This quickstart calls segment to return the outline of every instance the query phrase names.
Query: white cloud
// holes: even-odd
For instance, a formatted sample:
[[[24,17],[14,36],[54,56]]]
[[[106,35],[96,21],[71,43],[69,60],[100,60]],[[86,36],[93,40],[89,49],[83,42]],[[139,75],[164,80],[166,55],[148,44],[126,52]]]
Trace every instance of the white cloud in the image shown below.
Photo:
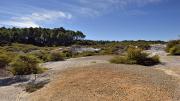
[[[166,0],[78,0],[77,2],[76,0],[76,5],[73,5],[73,7],[70,3],[71,7],[78,8],[79,8],[78,10],[76,9],[79,13],[86,15],[94,16],[99,15],[105,13],[106,13],[115,9],[125,10],[129,9],[134,10],[136,7],[136,9],[144,6],[150,4],[154,4],[159,3],[163,1],[168,1]]]
[[[48,3],[50,5],[54,5],[56,10],[47,10],[43,8],[38,7],[31,5],[33,6],[26,4],[28,5],[23,4],[15,5],[14,9],[6,7],[1,6],[0,8],[1,19],[3,19],[4,20],[0,20],[0,25],[4,25],[20,27],[37,27],[41,26],[46,23],[46,24],[50,24],[57,21],[65,21],[71,19],[73,13],[73,17],[76,18],[83,16],[91,17],[100,15],[113,11],[114,9],[118,9],[122,14],[124,12],[129,15],[138,15],[147,14],[139,8],[141,7],[150,4],[155,4],[164,1],[169,1],[167,0],[71,0],[67,1],[55,0],[49,0],[49,2],[45,2],[48,7]],[[58,9],[64,10],[63,11],[59,11]],[[2,15],[8,15],[8,17],[4,16]],[[62,12],[64,11],[68,11],[66,12]]]
[[[8,20],[4,21],[0,21],[0,24],[3,25],[13,26],[20,27],[39,27],[40,25],[38,23],[48,22],[53,21],[67,19],[71,19],[72,17],[73,16],[69,13],[67,13],[60,11],[54,11],[44,10],[41,12],[33,12],[32,14],[28,15],[24,15],[13,17],[12,17]]]
[[[0,24],[4,26],[18,27],[27,27],[25,28],[34,27],[39,27],[39,25],[34,22],[30,21],[1,21]]]
[[[61,19],[71,19],[72,17],[72,15],[71,14],[60,11],[45,11],[43,12],[35,12],[30,15],[23,16],[19,18],[18,17],[14,17],[13,19],[18,20],[33,21],[47,21]]]
[[[117,6],[120,7],[126,7],[132,4],[138,6],[142,6],[147,4],[156,3],[163,1],[166,1],[164,0],[80,0],[78,1],[82,4],[85,4],[87,7],[89,4],[89,7],[104,8]]]

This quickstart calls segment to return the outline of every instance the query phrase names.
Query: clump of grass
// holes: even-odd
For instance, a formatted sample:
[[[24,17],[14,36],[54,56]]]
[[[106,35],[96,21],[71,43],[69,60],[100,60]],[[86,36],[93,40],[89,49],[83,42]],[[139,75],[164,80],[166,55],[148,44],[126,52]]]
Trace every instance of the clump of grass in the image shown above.
[[[36,91],[44,87],[49,81],[44,81],[37,83],[31,82],[25,85],[25,91],[31,93]]]
[[[119,64],[137,64],[137,60],[131,60],[124,56],[117,56],[113,58],[109,61],[112,63]]]
[[[92,61],[91,63],[98,63],[96,61]]]
[[[129,48],[126,55],[124,56],[117,56],[110,60],[111,63],[122,64],[137,64],[146,66],[150,66],[155,65],[159,63],[160,63],[160,61],[159,56],[156,55],[152,57],[148,57],[148,54],[147,53],[143,53],[141,49],[139,49]]]

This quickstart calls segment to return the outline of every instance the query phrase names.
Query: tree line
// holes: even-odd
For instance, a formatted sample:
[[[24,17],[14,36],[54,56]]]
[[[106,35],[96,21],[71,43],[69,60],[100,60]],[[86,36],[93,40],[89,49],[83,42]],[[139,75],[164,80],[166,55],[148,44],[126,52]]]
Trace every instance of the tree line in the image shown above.
[[[31,44],[41,46],[51,46],[66,45],[70,45],[74,43],[74,42],[78,40],[82,40],[86,37],[85,36],[81,31],[77,31],[67,30],[62,27],[58,28],[51,29],[47,28],[13,28],[9,28],[1,27],[0,30],[0,42],[1,44],[6,43],[16,43]]]
[[[86,37],[81,31],[77,31],[67,30],[62,27],[58,28],[51,29],[47,28],[18,28],[12,27],[14,28],[9,28],[1,27],[0,30],[0,45],[6,43],[4,44],[11,43],[16,43],[31,44],[39,46],[66,46],[74,44],[81,45],[93,45],[91,46],[98,45],[119,45],[119,44],[127,46],[128,45],[137,45],[137,46],[141,45],[154,44],[163,44],[166,42],[160,40],[154,41],[139,40],[135,41],[131,40],[119,41],[99,40],[100,41],[90,40],[84,40],[85,36]]]
[[[136,40],[138,41],[131,40],[117,41],[102,40],[97,41],[93,40],[79,40],[75,42],[77,43],[75,44],[82,45],[125,45],[123,46],[134,45],[136,46],[143,45],[158,44],[165,44],[166,42],[159,40],[153,40],[155,41],[151,40],[148,41],[144,40]]]

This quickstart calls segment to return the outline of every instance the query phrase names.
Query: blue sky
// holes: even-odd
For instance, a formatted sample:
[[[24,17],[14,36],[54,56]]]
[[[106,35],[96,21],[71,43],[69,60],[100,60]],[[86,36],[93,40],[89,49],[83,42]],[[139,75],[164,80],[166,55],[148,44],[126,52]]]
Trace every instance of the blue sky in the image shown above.
[[[65,27],[66,29],[79,30],[83,32],[87,35],[87,39],[100,40],[161,40],[169,40],[178,38],[178,35],[180,35],[180,0],[0,0],[0,26],[13,27],[13,26],[18,27],[45,27],[50,28],[61,27]]]

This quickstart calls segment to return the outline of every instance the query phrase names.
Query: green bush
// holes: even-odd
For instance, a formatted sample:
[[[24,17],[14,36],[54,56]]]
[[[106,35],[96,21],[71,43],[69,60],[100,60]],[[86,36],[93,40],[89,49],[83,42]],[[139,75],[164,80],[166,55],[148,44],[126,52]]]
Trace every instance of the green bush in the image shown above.
[[[62,53],[62,56],[66,58],[70,58],[74,55],[73,54],[72,52],[68,50],[64,50]]]
[[[130,60],[135,60],[139,61],[142,60],[148,56],[148,54],[142,52],[142,50],[138,48],[137,49],[135,48],[128,48],[127,53],[127,58]]]
[[[179,44],[180,44],[180,40],[171,40],[173,41],[169,41],[167,44],[166,51],[169,52],[170,52],[171,49],[172,51],[172,48]]]
[[[63,61],[64,60],[63,55],[59,52],[51,52],[49,56],[50,61]]]
[[[156,55],[152,57],[146,57],[144,60],[138,61],[137,65],[138,64],[148,66],[150,66],[155,65],[160,63],[160,61],[159,56]]]
[[[3,68],[7,66],[11,61],[10,57],[8,55],[4,54],[0,54],[0,68]]]
[[[150,48],[150,44],[144,43],[140,44],[137,45],[137,46],[142,49],[145,50],[151,49]]]
[[[0,68],[4,68],[5,67],[11,62],[14,57],[14,54],[6,51],[2,49],[0,49]]]
[[[36,51],[31,53],[31,55],[37,56],[36,57],[44,62],[46,62],[50,61],[50,56],[49,58],[50,52],[43,50],[39,50],[41,51]]]
[[[158,55],[154,55],[156,56],[151,57],[154,62],[158,64],[159,62],[160,64],[160,57]]]
[[[119,63],[126,64],[136,64],[148,66],[155,65],[159,63],[160,63],[159,56],[148,57],[148,54],[144,53],[143,53],[141,49],[137,49],[129,48],[126,55],[125,56],[115,57],[109,61],[112,63],[121,64]]]
[[[171,55],[180,55],[180,44],[179,44],[177,45],[176,45],[169,49],[171,50],[169,51]]]
[[[34,56],[32,55],[21,55],[17,57],[10,65],[11,66],[10,71],[15,75],[25,75],[34,74],[38,74],[43,72],[43,68],[39,67],[40,60]]]
[[[126,57],[118,56],[120,57],[117,56],[113,58],[109,61],[112,63],[114,63],[118,64],[122,63],[126,64],[127,62],[127,58]]]

